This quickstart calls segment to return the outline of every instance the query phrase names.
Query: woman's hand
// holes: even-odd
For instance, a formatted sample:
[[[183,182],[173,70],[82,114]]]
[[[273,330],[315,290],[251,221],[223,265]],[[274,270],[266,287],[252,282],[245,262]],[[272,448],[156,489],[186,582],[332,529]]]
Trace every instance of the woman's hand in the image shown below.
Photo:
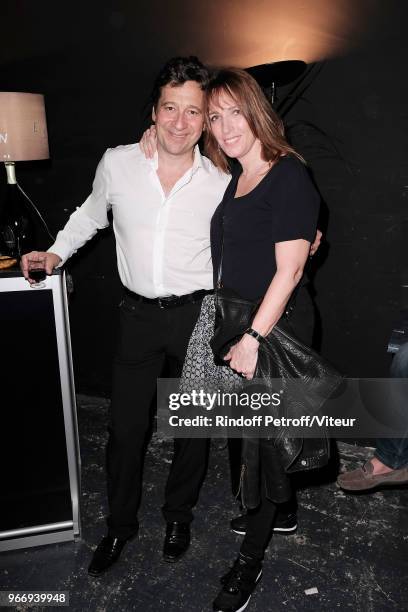
[[[251,336],[245,334],[236,345],[232,346],[227,354],[224,358],[224,360],[229,361],[229,366],[236,371],[244,376],[247,380],[251,380],[253,377],[255,372],[258,356],[258,352],[259,342]]]
[[[139,143],[140,148],[147,159],[153,158],[156,152],[157,148],[157,142],[156,127],[153,125],[145,131]]]

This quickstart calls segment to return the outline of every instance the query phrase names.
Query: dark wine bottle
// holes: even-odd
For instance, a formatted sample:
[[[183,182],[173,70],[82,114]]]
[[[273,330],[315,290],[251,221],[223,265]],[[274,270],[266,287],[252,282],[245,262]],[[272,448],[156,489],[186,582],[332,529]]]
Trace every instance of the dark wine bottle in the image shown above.
[[[35,249],[36,245],[35,234],[35,229],[32,212],[29,203],[21,192],[16,181],[14,162],[5,162],[7,177],[7,183],[4,196],[0,202],[0,254],[20,258],[23,254]]]

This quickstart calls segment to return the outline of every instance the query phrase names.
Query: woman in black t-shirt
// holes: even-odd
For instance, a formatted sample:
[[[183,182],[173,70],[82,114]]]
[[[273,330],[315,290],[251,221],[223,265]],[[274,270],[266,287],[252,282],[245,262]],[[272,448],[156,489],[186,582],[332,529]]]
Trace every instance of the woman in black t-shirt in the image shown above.
[[[225,358],[230,368],[215,365],[209,345],[214,326],[214,301],[211,295],[204,298],[201,313],[189,345],[182,377],[182,386],[199,381],[230,383],[242,376],[252,380],[256,367],[259,343],[258,338],[266,337],[284,313],[294,289],[299,285],[315,234],[320,200],[301,158],[285,139],[283,125],[253,78],[242,69],[222,69],[213,76],[207,94],[207,111],[205,137],[206,153],[221,170],[230,172],[231,160],[239,162],[233,166],[231,182],[211,221],[211,244],[215,285],[222,255],[222,285],[248,300],[261,302],[249,330],[230,350]],[[233,612],[244,609],[261,576],[263,556],[270,538],[276,513],[276,504],[263,494],[260,506],[248,516],[246,533],[239,555],[232,568],[222,579],[223,587],[213,604],[214,610]],[[293,320],[296,333],[304,340],[308,340],[306,330],[311,328],[311,319],[306,316],[300,290]],[[285,474],[287,480],[285,494],[280,500],[287,501],[291,495],[289,479]]]

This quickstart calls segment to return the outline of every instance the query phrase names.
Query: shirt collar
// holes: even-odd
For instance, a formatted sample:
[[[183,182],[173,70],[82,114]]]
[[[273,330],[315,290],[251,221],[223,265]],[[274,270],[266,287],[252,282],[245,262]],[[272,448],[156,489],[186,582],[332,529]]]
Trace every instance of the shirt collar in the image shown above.
[[[148,160],[153,170],[157,171],[158,167],[158,154],[157,150],[156,150],[152,158]]]
[[[194,159],[192,168],[194,172],[197,168],[204,168],[203,158],[200,151],[198,144],[196,144],[194,150]]]
[[[193,163],[191,169],[193,174],[198,168],[202,168],[208,172],[205,162],[205,158],[201,154],[198,144],[194,148],[194,156]],[[157,172],[158,166],[158,152],[156,151],[153,157],[149,161],[152,168]]]

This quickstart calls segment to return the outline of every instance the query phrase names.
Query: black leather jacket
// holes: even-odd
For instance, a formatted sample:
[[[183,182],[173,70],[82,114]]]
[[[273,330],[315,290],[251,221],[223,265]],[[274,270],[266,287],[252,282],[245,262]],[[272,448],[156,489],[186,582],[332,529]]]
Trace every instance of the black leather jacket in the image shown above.
[[[282,503],[288,501],[291,495],[290,474],[301,471],[324,467],[328,463],[330,454],[330,444],[324,429],[319,429],[319,437],[290,437],[287,427],[281,427],[274,437],[262,438],[244,437],[242,448],[241,475],[240,490],[242,503],[245,507],[250,509],[258,506],[260,502],[260,487],[264,484],[266,496],[276,503]],[[255,378],[261,380],[266,390],[270,387],[272,380],[280,377],[275,365],[280,358],[276,353],[281,343],[269,343],[266,338],[260,345],[258,352],[258,360]],[[305,413],[304,395],[296,397],[290,391],[289,383],[287,398],[283,402],[278,416],[298,417]],[[341,377],[334,377],[328,380],[329,387],[325,398],[320,399],[315,396],[312,388],[311,395],[314,411],[319,410],[330,393],[330,384],[333,391],[338,385]],[[280,328],[285,331],[285,324],[281,319]],[[285,387],[285,379],[281,378],[282,386]],[[304,364],[298,367],[303,368]]]
[[[289,438],[283,437],[279,446],[276,438],[243,438],[242,450],[240,487],[238,492],[241,496],[241,501],[244,507],[250,509],[256,508],[261,500],[261,486],[265,486],[266,497],[276,503],[283,503],[290,500],[292,492],[289,477],[291,473],[323,467],[328,464],[330,447],[328,438]],[[285,466],[285,461],[291,462]]]

